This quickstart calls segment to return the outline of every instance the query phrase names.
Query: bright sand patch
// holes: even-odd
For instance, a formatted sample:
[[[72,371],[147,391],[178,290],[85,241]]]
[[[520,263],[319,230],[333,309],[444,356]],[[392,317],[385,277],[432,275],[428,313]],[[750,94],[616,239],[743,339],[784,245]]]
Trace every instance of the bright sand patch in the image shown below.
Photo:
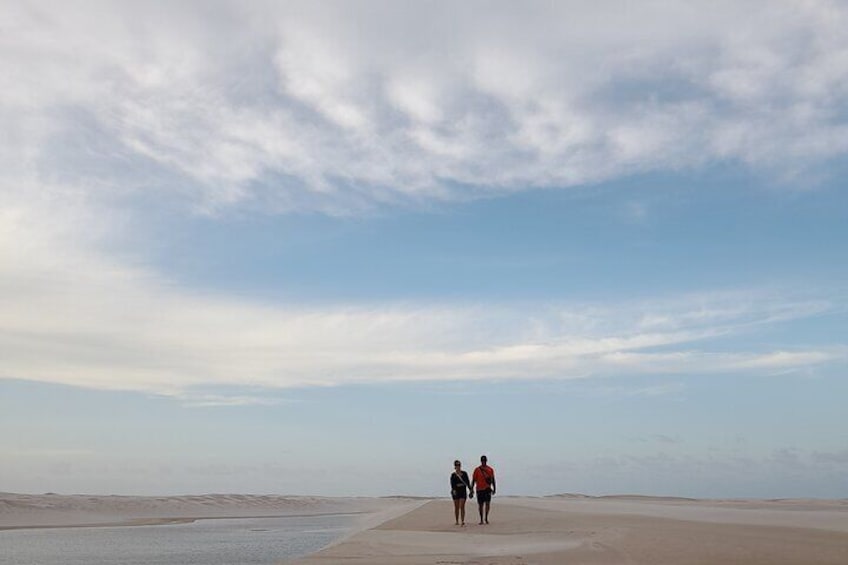
[[[669,565],[848,565],[848,501],[702,501],[632,497],[594,498],[551,497],[547,498],[501,498],[494,501],[489,526],[476,525],[476,504],[468,504],[470,524],[464,528],[453,525],[452,502],[438,499],[313,555],[293,562],[302,565],[314,565],[335,563],[387,565],[449,565],[453,564],[486,565],[622,564]]]

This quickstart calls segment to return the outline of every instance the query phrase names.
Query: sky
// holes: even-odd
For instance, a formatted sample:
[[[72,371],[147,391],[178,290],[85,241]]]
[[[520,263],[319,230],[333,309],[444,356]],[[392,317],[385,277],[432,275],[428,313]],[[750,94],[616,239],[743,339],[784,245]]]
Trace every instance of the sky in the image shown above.
[[[446,495],[454,458],[470,470],[487,453],[502,494],[617,493],[702,497],[848,497],[848,190],[848,4],[826,0],[520,2],[169,2],[9,0],[0,8],[0,492],[128,494],[268,493],[343,496]]]

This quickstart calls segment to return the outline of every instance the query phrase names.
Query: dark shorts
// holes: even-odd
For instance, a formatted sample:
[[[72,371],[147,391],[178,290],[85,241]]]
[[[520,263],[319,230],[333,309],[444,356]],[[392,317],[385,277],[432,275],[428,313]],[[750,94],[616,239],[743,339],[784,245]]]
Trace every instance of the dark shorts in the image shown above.
[[[478,503],[479,504],[489,503],[491,500],[491,496],[492,494],[491,489],[487,489],[483,490],[477,490],[476,492]]]
[[[467,492],[465,488],[460,488],[462,489],[454,489],[451,494],[452,499],[454,500],[467,499]]]

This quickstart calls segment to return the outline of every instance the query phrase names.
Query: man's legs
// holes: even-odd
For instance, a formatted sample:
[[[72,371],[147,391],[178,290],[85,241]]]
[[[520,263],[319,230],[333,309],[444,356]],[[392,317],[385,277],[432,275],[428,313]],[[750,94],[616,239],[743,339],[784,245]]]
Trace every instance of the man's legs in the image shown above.
[[[488,516],[490,507],[491,495],[490,490],[485,490],[481,491],[477,491],[478,505],[478,509],[480,517],[480,520],[479,524],[488,524]]]

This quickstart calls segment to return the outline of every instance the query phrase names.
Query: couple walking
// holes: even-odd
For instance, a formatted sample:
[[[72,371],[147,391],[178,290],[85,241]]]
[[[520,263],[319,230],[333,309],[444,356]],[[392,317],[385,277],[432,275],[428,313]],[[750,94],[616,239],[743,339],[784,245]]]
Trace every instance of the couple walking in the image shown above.
[[[495,494],[496,488],[494,469],[487,464],[487,458],[484,454],[480,459],[481,465],[473,470],[471,482],[466,472],[462,470],[460,460],[455,460],[454,465],[454,471],[450,476],[451,494],[454,504],[455,519],[457,525],[465,526],[465,505],[467,497],[474,498],[476,489],[480,519],[479,524],[489,524],[488,518],[491,500],[491,496]]]

